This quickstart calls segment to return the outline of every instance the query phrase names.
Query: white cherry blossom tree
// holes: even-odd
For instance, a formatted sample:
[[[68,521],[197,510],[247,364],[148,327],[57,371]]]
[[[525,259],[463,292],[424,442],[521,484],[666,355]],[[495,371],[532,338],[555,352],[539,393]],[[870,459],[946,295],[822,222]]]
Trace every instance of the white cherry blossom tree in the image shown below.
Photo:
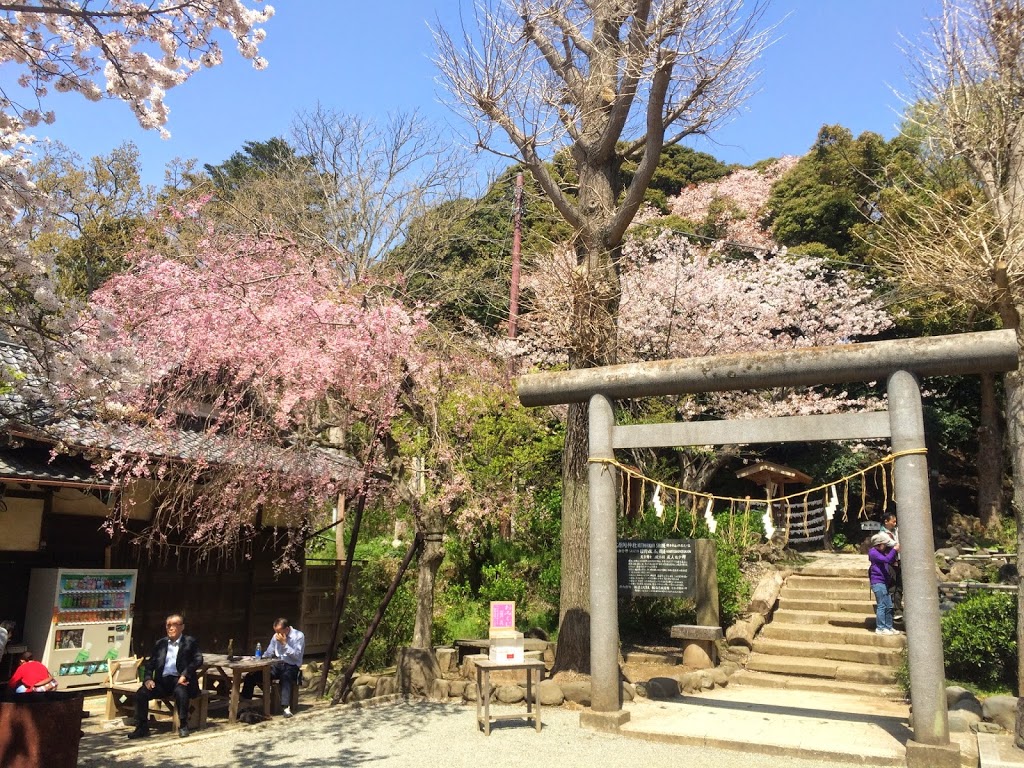
[[[59,310],[48,280],[49,266],[42,258],[28,254],[27,243],[49,201],[34,185],[29,174],[34,127],[55,122],[56,114],[46,106],[51,91],[78,93],[92,101],[113,97],[128,103],[143,128],[162,131],[168,119],[167,91],[185,82],[202,67],[214,67],[224,60],[219,38],[234,40],[240,54],[262,70],[267,62],[257,54],[265,35],[262,25],[274,14],[274,8],[261,0],[25,0],[21,2],[0,2],[0,64],[18,77],[0,82],[0,287],[8,321],[24,330],[42,330]],[[27,314],[9,308],[32,306]]]

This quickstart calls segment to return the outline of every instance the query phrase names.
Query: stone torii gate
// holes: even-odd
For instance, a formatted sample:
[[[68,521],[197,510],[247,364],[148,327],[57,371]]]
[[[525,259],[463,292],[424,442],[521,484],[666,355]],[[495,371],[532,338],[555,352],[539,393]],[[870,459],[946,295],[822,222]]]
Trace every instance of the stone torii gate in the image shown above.
[[[1018,347],[1013,330],[996,331],[747,354],[736,354],[632,364],[521,376],[518,382],[519,399],[526,407],[589,402],[590,623],[592,710],[580,720],[604,728],[617,727],[630,719],[622,709],[619,678],[616,549],[616,485],[612,466],[602,460],[612,459],[616,448],[791,442],[889,438],[895,455],[893,474],[900,514],[901,552],[910,677],[914,740],[907,743],[907,766],[959,767],[959,747],[950,744],[944,684],[944,672],[922,408],[918,377],[1003,372],[1017,368]],[[887,380],[888,410],[866,413],[616,426],[611,400],[679,394],[872,381]]]

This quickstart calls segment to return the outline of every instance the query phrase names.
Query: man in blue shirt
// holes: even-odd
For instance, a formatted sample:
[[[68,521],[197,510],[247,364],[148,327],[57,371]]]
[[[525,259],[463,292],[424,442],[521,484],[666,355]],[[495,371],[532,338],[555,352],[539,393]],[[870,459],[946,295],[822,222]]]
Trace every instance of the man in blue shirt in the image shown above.
[[[293,717],[290,705],[293,686],[297,684],[297,680],[303,660],[305,640],[303,633],[291,626],[288,618],[278,618],[273,625],[274,634],[263,654],[264,658],[272,658],[271,679],[280,681],[281,699],[284,706],[283,715],[287,718]],[[246,675],[243,682],[242,698],[251,698],[256,685],[260,685],[262,681],[262,672],[253,672]]]

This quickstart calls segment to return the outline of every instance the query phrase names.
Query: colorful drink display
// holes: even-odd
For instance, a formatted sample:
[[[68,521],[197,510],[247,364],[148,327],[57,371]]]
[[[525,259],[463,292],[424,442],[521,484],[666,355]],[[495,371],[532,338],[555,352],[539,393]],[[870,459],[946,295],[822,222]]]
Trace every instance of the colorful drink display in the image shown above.
[[[29,586],[24,635],[26,645],[43,653],[39,660],[58,678],[61,689],[94,688],[104,682],[110,660],[122,658],[131,653],[131,635],[138,574],[136,569],[41,568],[32,570]]]
[[[114,577],[100,576],[84,576],[72,574],[61,575],[57,609],[57,622],[63,624],[102,623],[127,621],[130,605],[131,577],[120,575]]]

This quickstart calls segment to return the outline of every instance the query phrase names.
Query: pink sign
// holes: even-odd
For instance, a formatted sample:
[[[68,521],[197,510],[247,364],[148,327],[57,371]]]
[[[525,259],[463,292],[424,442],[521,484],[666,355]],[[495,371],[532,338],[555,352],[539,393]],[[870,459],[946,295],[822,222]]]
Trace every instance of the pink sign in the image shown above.
[[[492,601],[490,604],[491,617],[490,624],[492,630],[497,629],[505,629],[514,630],[515,626],[515,601]]]

